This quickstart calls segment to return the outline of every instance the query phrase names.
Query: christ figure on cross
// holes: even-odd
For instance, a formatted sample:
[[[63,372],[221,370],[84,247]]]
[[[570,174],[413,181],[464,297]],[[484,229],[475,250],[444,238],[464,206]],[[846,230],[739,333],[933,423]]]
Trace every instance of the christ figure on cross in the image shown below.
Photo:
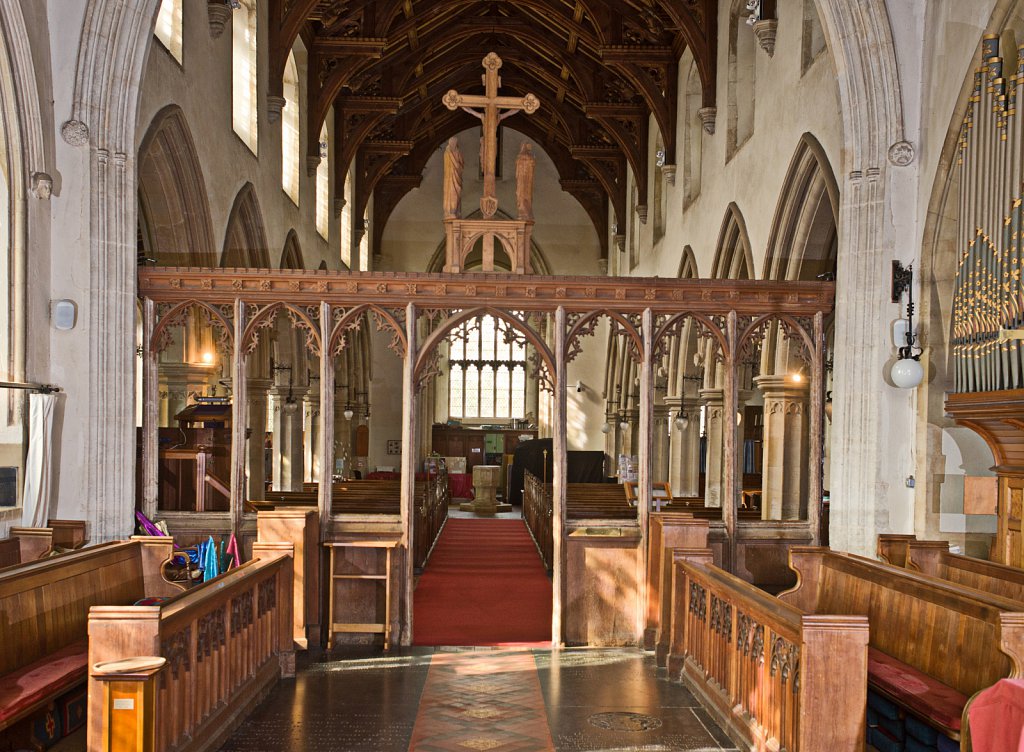
[[[451,110],[461,109],[481,120],[483,129],[482,167],[484,178],[483,193],[480,204],[483,217],[488,219],[494,216],[498,207],[495,186],[497,147],[497,128],[501,121],[521,110],[530,115],[539,110],[540,102],[532,93],[522,97],[499,96],[498,92],[501,82],[498,72],[502,65],[502,59],[492,51],[482,60],[485,71],[483,78],[485,95],[463,95],[454,90],[449,90],[442,100],[446,107]],[[482,110],[471,109],[480,106]]]

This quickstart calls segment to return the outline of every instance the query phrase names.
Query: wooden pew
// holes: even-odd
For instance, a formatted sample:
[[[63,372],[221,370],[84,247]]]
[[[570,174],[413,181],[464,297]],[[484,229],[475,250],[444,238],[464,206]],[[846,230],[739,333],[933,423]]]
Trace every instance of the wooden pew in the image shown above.
[[[690,513],[674,511],[651,512],[649,519],[648,558],[647,564],[648,584],[644,648],[651,651],[662,641],[658,640],[662,624],[669,625],[671,618],[671,597],[662,597],[669,594],[672,574],[672,550],[678,548],[707,548],[709,527],[707,520],[697,520]],[[666,628],[664,642],[666,649],[668,644],[668,631]]]
[[[1024,602],[1024,570],[989,561],[952,553],[947,541],[920,541],[914,536],[881,534],[878,540],[878,556],[891,563],[893,559],[904,562],[900,566],[967,587],[1019,601]]]
[[[154,606],[92,606],[88,615],[89,665],[143,656],[160,656],[167,659],[167,667],[157,675],[154,706],[155,752],[185,749],[200,751],[217,748],[281,677],[295,676],[292,615],[293,555],[253,544],[254,559],[169,600]],[[108,717],[101,686],[94,672],[89,678],[88,749],[101,749]]]
[[[677,558],[673,565],[673,620],[669,668],[671,677],[682,677],[722,728],[733,738],[756,750],[785,749],[791,752],[863,752],[865,735],[868,619],[855,615],[811,614],[782,602],[742,580],[710,564],[710,550]]]
[[[566,518],[572,520],[597,519],[628,519],[635,520],[637,516],[636,508],[629,504],[623,484],[609,483],[568,483],[566,489]]]
[[[172,557],[173,541],[169,538],[138,537],[131,540],[104,544],[6,569],[0,572],[0,685],[0,730],[7,728],[68,690],[85,681],[87,661],[86,642],[89,607],[97,605],[126,606],[145,596],[169,596],[180,592],[182,587],[163,579],[163,566]]]
[[[10,528],[8,538],[0,540],[0,568],[27,563],[44,557],[53,549],[53,528],[35,528],[14,526]]]
[[[972,695],[1006,676],[1019,676],[1024,666],[1024,603],[940,580],[931,576],[820,547],[791,547],[789,564],[798,576],[798,585],[778,598],[807,612],[867,615],[871,623],[868,681],[870,688],[951,739],[959,739],[963,707]],[[904,689],[909,683],[918,687],[913,693]]]

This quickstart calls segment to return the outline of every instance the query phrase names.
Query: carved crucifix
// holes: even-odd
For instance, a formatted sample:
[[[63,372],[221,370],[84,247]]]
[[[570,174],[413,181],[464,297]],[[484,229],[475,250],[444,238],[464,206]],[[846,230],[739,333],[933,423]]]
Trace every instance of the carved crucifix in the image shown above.
[[[495,189],[495,180],[497,149],[497,128],[501,121],[521,110],[530,115],[539,109],[540,103],[532,93],[522,97],[499,96],[498,92],[501,82],[498,72],[502,65],[502,59],[492,51],[481,62],[486,72],[482,77],[485,88],[485,95],[464,95],[450,89],[442,100],[446,107],[451,110],[461,109],[481,120],[483,129],[482,168],[484,176],[483,193],[480,204],[483,217],[489,219],[496,213],[498,205]],[[471,107],[482,107],[481,112]]]

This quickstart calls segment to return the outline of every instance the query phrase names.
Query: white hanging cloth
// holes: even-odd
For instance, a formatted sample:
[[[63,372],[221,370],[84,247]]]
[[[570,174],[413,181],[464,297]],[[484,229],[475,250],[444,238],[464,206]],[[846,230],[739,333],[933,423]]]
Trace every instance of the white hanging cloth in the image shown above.
[[[50,516],[51,477],[53,412],[56,401],[56,394],[31,393],[29,397],[30,406],[28,450],[26,462],[23,504],[23,525],[30,527],[46,527]]]

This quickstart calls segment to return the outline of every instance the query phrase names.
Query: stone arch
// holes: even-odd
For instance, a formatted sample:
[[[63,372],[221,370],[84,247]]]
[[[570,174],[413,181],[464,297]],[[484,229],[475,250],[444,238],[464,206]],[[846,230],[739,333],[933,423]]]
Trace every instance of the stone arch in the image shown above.
[[[247,182],[237,194],[229,216],[220,266],[224,268],[270,268],[268,248],[262,215],[253,185]]]
[[[191,132],[183,112],[177,105],[172,104],[163,108],[154,116],[141,143],[138,154],[138,190],[139,210],[146,219],[142,225],[147,241],[147,251],[161,265],[210,267],[216,264],[215,246],[206,184]]]
[[[770,234],[763,275],[763,279],[780,280],[813,280],[822,274],[835,273],[839,198],[839,189],[825,153],[818,141],[810,133],[805,133],[801,138],[790,164],[776,210]]]
[[[732,279],[737,280],[754,279],[754,267],[751,247],[744,218],[736,203],[730,203],[725,214],[717,244],[711,277],[718,279]]]
[[[695,255],[690,245],[686,245],[683,249],[680,259],[677,275],[679,279],[694,279],[699,278],[699,275]]]
[[[290,229],[286,238],[279,265],[279,269],[304,269],[303,257],[297,234],[294,229]]]

